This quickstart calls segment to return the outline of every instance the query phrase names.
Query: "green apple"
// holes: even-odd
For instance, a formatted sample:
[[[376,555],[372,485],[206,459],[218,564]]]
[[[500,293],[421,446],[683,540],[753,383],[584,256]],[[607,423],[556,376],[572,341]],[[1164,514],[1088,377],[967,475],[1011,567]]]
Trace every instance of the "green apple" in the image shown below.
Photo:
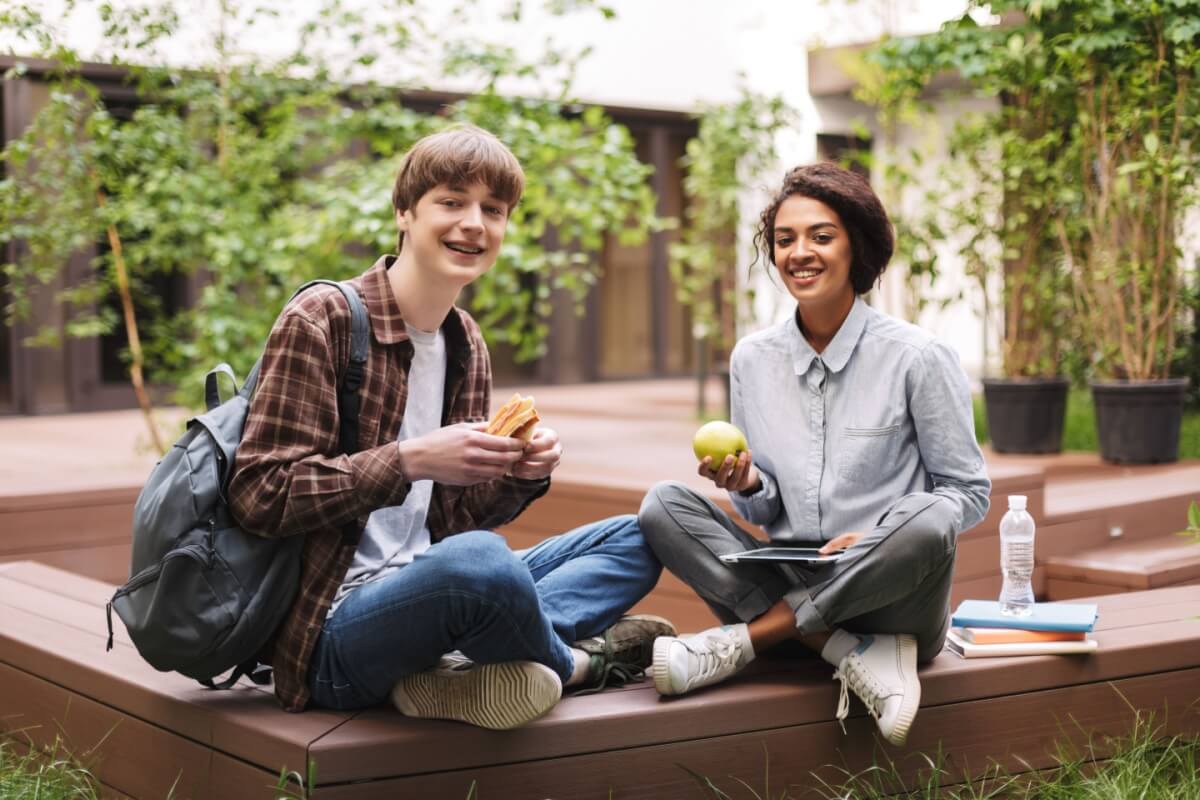
[[[702,426],[696,433],[693,440],[693,449],[698,460],[702,461],[707,456],[711,456],[712,460],[711,464],[714,470],[719,467],[727,455],[737,456],[748,448],[748,443],[743,433],[735,425],[722,421],[713,421]]]

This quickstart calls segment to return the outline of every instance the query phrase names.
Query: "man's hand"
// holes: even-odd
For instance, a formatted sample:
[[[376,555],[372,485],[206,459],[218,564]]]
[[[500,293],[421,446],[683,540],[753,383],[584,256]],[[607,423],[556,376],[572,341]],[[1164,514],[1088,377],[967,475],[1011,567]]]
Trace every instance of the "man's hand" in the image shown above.
[[[823,545],[819,550],[821,554],[826,555],[841,551],[848,549],[860,539],[864,535],[860,532],[846,532],[835,537]]]
[[[411,481],[430,479],[447,485],[468,486],[488,481],[510,473],[523,456],[527,443],[514,438],[489,435],[485,432],[487,422],[446,426],[420,437],[399,443],[403,468],[406,478]]]
[[[712,456],[707,456],[699,463],[698,474],[713,481],[719,488],[751,495],[762,487],[756,468],[752,465],[752,453],[748,450],[740,453],[738,457],[726,456],[724,460],[714,471]]]
[[[512,468],[511,475],[516,478],[534,480],[547,478],[559,464],[562,456],[562,449],[558,434],[551,428],[537,427],[533,439],[525,446],[524,455]]]

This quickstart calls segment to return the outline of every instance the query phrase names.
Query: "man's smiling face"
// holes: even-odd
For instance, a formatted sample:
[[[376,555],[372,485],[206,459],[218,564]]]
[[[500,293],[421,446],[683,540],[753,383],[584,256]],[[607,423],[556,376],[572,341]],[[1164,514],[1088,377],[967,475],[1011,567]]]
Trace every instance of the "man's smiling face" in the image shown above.
[[[507,226],[509,209],[508,204],[494,196],[490,188],[481,182],[466,186],[439,184],[420,197],[414,208],[396,212],[397,225],[404,234],[402,257],[410,257],[425,276],[464,287],[489,270],[495,263]]]

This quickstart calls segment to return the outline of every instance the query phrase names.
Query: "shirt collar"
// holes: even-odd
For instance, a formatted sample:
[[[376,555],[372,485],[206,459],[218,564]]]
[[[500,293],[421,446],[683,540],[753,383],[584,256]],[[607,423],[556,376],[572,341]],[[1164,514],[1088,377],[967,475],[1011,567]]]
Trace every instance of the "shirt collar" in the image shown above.
[[[375,339],[385,346],[410,341],[398,303],[388,281],[388,270],[396,259],[396,255],[386,255],[379,258],[375,263],[362,277],[361,290]],[[470,342],[459,309],[452,307],[442,324],[441,329],[446,339],[447,353],[461,363],[466,363],[470,353]]]
[[[856,296],[848,314],[832,340],[822,353],[818,354],[801,333],[795,314],[785,323],[788,329],[792,352],[795,373],[800,376],[805,375],[815,359],[821,358],[826,368],[834,372],[840,372],[848,362],[855,349],[865,327],[869,312],[867,305],[860,296]]]

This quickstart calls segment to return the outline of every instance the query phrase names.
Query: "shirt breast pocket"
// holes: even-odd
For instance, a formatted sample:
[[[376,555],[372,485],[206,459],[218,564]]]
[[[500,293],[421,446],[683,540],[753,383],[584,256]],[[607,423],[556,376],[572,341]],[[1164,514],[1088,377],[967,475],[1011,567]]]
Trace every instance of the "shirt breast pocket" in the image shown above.
[[[849,481],[866,482],[883,475],[896,462],[901,434],[901,425],[897,424],[880,427],[845,427],[840,437],[837,457],[839,478]]]

